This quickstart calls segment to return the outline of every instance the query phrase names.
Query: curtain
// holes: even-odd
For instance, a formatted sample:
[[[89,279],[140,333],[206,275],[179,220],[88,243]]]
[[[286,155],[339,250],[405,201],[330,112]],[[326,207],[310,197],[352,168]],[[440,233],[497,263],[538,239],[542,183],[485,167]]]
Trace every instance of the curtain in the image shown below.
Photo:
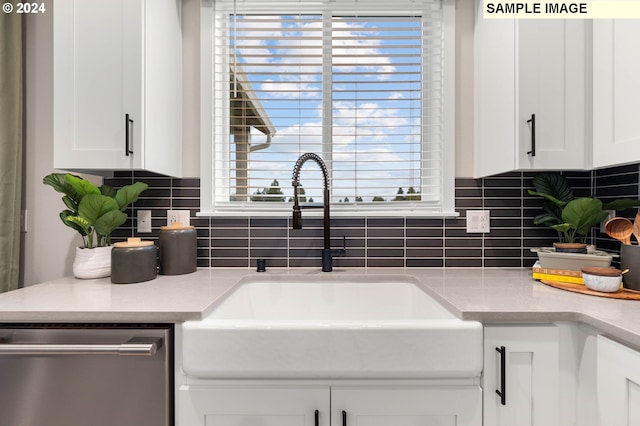
[[[0,292],[16,289],[19,284],[21,203],[22,183],[22,96],[23,92],[22,71],[22,16],[15,13],[0,13],[0,20]]]

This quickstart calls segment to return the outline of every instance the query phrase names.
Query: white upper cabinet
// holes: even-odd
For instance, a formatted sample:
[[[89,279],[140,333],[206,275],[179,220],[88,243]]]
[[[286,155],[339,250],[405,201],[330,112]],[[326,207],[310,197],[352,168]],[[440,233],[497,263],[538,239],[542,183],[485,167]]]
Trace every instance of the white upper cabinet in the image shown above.
[[[182,176],[182,63],[181,0],[56,0],[54,7],[54,168],[102,173],[122,169],[147,170],[173,176]]]
[[[637,45],[640,38],[640,20],[603,20],[593,20],[593,141],[594,151],[593,166],[597,168],[640,161],[640,51]]]
[[[515,169],[516,147],[515,125],[516,121],[515,94],[516,79],[515,74],[515,20],[503,20],[487,21],[482,18],[481,11],[477,9],[474,36],[474,176],[479,177],[495,174]]]
[[[583,20],[522,20],[516,23],[517,31],[517,50],[519,54],[517,59],[516,72],[518,78],[516,90],[516,115],[517,119],[516,138],[516,164],[518,169],[532,170],[547,169],[585,169],[586,159],[585,152],[590,147],[585,137],[585,28]],[[535,126],[532,120],[535,115]]]
[[[585,24],[583,20],[539,20],[483,19],[482,14],[482,1],[476,2],[476,16],[474,34],[475,51],[474,88],[474,176],[479,177],[515,170],[583,169],[588,159],[586,153],[588,147],[585,135],[585,75]]]

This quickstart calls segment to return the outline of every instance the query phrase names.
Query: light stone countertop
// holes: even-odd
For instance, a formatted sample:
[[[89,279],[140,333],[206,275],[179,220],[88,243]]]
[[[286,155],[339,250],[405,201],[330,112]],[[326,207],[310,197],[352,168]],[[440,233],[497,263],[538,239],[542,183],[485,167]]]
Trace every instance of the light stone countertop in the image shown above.
[[[585,323],[617,339],[640,348],[640,301],[612,299],[574,293],[549,287],[531,279],[531,269],[465,268],[400,268],[336,269],[331,273],[323,273],[318,269],[297,268],[293,269],[272,269],[260,274],[249,268],[234,269],[201,269],[191,274],[172,276],[159,276],[154,280],[142,283],[121,285],[111,284],[110,279],[84,280],[64,278],[0,294],[0,322],[82,322],[177,323],[205,318],[229,291],[246,277],[258,276],[273,279],[300,276],[337,280],[343,277],[364,275],[383,280],[385,275],[394,276],[405,275],[418,282],[428,293],[461,319],[488,322],[531,322],[572,321]]]

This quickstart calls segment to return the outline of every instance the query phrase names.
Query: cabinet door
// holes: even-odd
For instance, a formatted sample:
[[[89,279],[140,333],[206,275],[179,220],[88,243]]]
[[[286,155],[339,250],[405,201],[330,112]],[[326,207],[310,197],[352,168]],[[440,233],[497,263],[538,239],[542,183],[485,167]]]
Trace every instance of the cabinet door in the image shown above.
[[[474,33],[474,177],[480,177],[502,173],[516,169],[516,134],[515,130],[516,116],[515,103],[516,95],[515,62],[516,58],[515,39],[515,20],[511,19],[488,20],[483,18],[482,11],[483,1],[477,0]]]
[[[559,425],[559,333],[557,327],[553,325],[518,326],[506,326],[485,326],[485,342],[483,386],[484,392],[484,424],[494,426],[550,426]],[[496,391],[500,392],[504,397],[504,402],[500,396]],[[504,376],[501,368],[504,364]],[[497,351],[503,349],[503,354]]]
[[[182,61],[181,0],[60,0],[55,3],[54,16],[54,168],[94,172],[102,170],[142,169],[173,176],[182,176]]]
[[[618,20],[593,20],[593,125],[594,167],[603,167],[640,161],[640,127],[637,122],[640,115],[640,78],[640,51],[637,46],[637,41],[640,37],[640,20],[628,19]]]
[[[585,52],[586,28],[583,20],[538,20],[484,19],[482,15],[482,1],[477,1],[474,39],[474,177],[480,177],[515,170],[582,169],[588,164],[590,145],[587,141],[585,129],[586,110]],[[529,121],[535,113],[535,155],[533,155],[533,125]]]
[[[56,0],[54,14],[54,167],[64,169],[113,169],[139,167],[135,162],[139,157],[125,154],[126,131],[129,131],[130,143],[139,146],[142,135],[142,75],[143,41],[142,34],[143,0]],[[128,113],[134,122],[126,127],[125,117]]]
[[[598,336],[597,345],[597,392],[599,419],[598,424],[605,426],[627,426],[640,425],[640,353],[632,349],[602,336]]]
[[[481,404],[482,392],[479,387],[401,388],[360,388],[332,387],[331,392],[332,415],[331,426],[478,426],[482,425],[482,408]]]
[[[328,387],[246,387],[229,385],[217,387],[208,385],[203,387],[193,386],[184,386],[179,391],[177,421],[177,426],[330,426],[329,404],[330,392]],[[316,409],[318,412],[316,424]]]
[[[586,164],[585,154],[590,147],[585,141],[585,94],[586,90],[585,73],[585,25],[583,20],[518,20],[517,25],[517,64],[516,68],[517,80],[517,133],[518,147],[517,160],[519,169],[584,169]],[[535,114],[535,156],[533,151],[534,147],[534,130],[532,118]]]

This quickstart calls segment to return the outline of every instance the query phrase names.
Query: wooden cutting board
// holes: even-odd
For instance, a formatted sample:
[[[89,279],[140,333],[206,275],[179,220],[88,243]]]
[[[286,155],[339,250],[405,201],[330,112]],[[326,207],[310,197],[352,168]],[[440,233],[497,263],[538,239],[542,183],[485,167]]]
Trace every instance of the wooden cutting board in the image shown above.
[[[545,280],[540,280],[540,282],[546,285],[557,288],[578,293],[608,298],[632,300],[640,300],[640,292],[623,288],[614,293],[599,292],[589,289],[583,284],[568,283]]]

